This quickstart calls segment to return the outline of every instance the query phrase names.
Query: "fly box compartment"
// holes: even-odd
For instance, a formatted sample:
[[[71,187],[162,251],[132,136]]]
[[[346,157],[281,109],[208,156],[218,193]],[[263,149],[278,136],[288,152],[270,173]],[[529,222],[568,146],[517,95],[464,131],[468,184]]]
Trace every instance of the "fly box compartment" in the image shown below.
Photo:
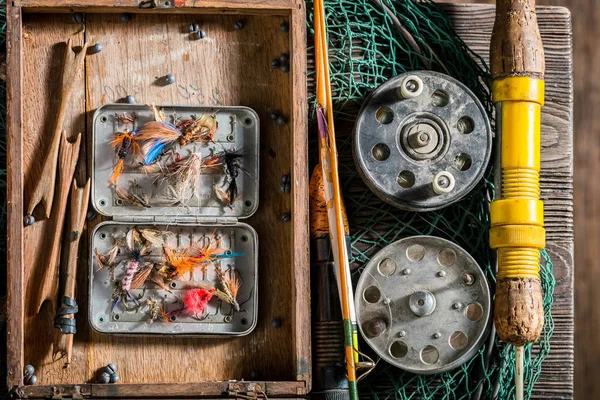
[[[172,335],[241,336],[249,333],[254,329],[257,319],[257,234],[248,224],[208,225],[159,224],[150,225],[106,222],[97,226],[91,237],[92,254],[110,254],[111,250],[125,253],[111,269],[101,265],[97,256],[90,261],[89,296],[89,321],[93,329],[100,333],[113,334],[161,334]],[[174,279],[166,279],[173,274],[165,262],[165,251],[174,258],[196,245],[202,251],[212,251],[217,243],[219,248],[213,261],[199,266]],[[164,243],[164,249],[156,246],[136,264],[129,281],[128,293],[121,293],[131,265],[131,259],[127,260],[128,246],[128,233],[131,241],[133,235],[139,235],[142,241],[151,235]]]
[[[256,325],[257,301],[257,234],[249,225],[237,223],[237,218],[246,218],[256,211],[258,204],[259,164],[258,160],[259,122],[257,114],[247,107],[223,107],[157,106],[110,104],[98,108],[93,117],[92,204],[100,214],[113,217],[114,222],[105,222],[97,226],[91,237],[89,295],[89,323],[99,333],[121,334],[238,336],[248,334]]]
[[[183,216],[194,216],[198,218],[229,219],[246,218],[256,211],[258,203],[259,161],[259,120],[256,112],[246,107],[227,107],[157,106],[111,104],[102,106],[95,112],[93,120],[93,160],[92,203],[101,215],[125,219],[149,220],[157,216],[166,221]]]

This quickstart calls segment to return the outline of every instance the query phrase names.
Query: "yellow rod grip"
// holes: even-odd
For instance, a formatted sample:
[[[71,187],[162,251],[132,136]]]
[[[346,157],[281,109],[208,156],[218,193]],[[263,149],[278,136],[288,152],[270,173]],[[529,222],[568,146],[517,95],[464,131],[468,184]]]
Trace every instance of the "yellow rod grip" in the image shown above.
[[[493,202],[490,211],[491,217],[490,244],[492,248],[498,249],[498,279],[527,278],[539,278],[539,250],[545,243],[545,231],[543,227],[543,204],[540,200],[540,141],[541,109],[544,99],[544,81],[528,77],[508,77],[493,81],[493,100],[499,105],[497,114],[500,124],[502,185],[501,198]]]

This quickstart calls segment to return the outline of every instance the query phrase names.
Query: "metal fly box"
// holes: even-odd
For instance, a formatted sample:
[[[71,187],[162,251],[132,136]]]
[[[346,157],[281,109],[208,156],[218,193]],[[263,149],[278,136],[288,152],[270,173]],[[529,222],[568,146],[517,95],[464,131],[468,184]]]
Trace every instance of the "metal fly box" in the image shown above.
[[[98,213],[114,219],[100,224],[92,231],[89,279],[89,318],[92,328],[99,332],[118,334],[233,336],[246,335],[254,329],[257,319],[257,261],[258,239],[254,228],[238,220],[251,216],[258,208],[259,146],[259,121],[256,113],[247,107],[219,107],[153,106],[112,104],[99,107],[93,118],[92,204]]]

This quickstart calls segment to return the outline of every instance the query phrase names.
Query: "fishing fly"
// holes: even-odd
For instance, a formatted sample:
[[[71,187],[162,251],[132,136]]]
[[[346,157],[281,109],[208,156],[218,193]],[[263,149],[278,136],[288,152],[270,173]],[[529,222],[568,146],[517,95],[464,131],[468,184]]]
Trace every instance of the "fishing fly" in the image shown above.
[[[236,257],[242,255],[237,253],[232,253],[231,251],[220,246],[221,239],[215,239],[215,231],[212,236],[205,238],[203,245],[200,240],[185,247],[175,248],[168,246],[163,246],[163,252],[165,264],[161,272],[167,279],[172,280],[177,279],[188,274],[192,274],[196,268],[200,267],[204,277],[206,274],[206,269],[209,263],[219,259]]]
[[[179,120],[174,124],[167,121],[163,111],[153,106],[151,106],[155,120],[147,122],[140,127],[138,137],[142,143],[143,165],[149,165],[155,163],[161,156],[168,147],[178,144],[182,147],[188,144],[197,142],[206,143],[213,141],[215,135],[217,130],[217,121],[214,115],[204,114],[198,118],[194,117]]]

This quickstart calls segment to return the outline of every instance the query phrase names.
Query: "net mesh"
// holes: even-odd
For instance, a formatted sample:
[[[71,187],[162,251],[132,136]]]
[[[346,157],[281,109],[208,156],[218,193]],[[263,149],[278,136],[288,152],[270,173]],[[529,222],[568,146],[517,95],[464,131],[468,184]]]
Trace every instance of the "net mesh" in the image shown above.
[[[400,211],[382,201],[368,189],[358,175],[353,161],[350,136],[360,106],[368,94],[389,78],[408,71],[430,69],[449,74],[469,87],[481,101],[492,121],[492,110],[489,69],[483,59],[471,51],[455,32],[450,21],[438,5],[428,1],[398,0],[327,0],[325,7],[333,101],[335,111],[341,182],[351,228],[353,280],[357,281],[362,269],[379,250],[401,238],[412,235],[433,235],[452,240],[470,253],[484,270],[493,290],[495,281],[495,255],[489,248],[488,238],[489,222],[489,203],[493,196],[493,174],[491,168],[470,195],[457,203],[436,212],[418,213]],[[470,361],[453,371],[431,376],[421,376],[402,371],[380,360],[372,373],[358,384],[362,396],[377,399],[514,399],[514,347],[500,342],[494,334]],[[541,371],[542,363],[550,351],[549,340],[553,331],[551,308],[555,283],[552,273],[552,264],[546,252],[542,251],[541,275],[544,292],[545,325],[539,342],[525,347],[525,398],[529,398]],[[308,14],[309,46],[313,44],[312,1],[307,1]],[[309,92],[314,93],[315,80],[313,71],[308,75]],[[316,163],[316,143],[312,143],[311,160]],[[368,346],[362,342],[361,351],[370,352]],[[417,44],[421,52],[416,51],[411,39]],[[409,34],[402,34],[402,26]]]

